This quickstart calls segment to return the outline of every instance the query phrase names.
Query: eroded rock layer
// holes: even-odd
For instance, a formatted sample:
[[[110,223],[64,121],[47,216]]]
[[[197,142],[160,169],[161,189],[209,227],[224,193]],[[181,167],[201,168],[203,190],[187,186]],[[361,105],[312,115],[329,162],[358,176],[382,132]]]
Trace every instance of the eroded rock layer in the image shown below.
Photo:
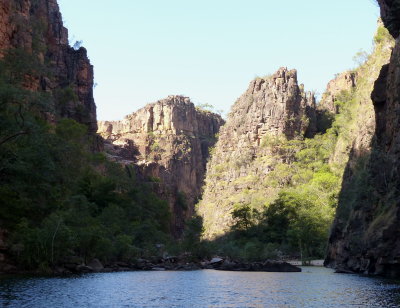
[[[216,135],[224,122],[219,115],[196,108],[189,98],[181,96],[170,96],[167,98],[150,104],[134,113],[130,114],[121,121],[111,121],[99,122],[99,132],[107,141],[105,146],[109,156],[115,160],[127,164],[134,163],[138,165],[141,175],[151,180],[158,194],[164,199],[168,200],[172,213],[172,230],[175,236],[179,237],[183,231],[185,219],[189,218],[194,212],[194,205],[200,196],[204,179],[206,164],[209,154],[209,148],[216,142]]]

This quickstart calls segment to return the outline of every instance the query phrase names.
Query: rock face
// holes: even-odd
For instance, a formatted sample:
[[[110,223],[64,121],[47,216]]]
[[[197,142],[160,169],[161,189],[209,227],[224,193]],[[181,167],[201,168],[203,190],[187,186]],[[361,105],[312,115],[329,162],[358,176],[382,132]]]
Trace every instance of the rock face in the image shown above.
[[[265,78],[257,78],[251,82],[248,89],[235,103],[228,117],[227,122],[220,132],[218,141],[213,151],[212,157],[207,167],[206,183],[202,200],[199,204],[198,213],[203,217],[205,229],[205,237],[214,238],[227,232],[233,223],[231,213],[234,204],[242,202],[243,191],[248,191],[249,198],[257,198],[256,190],[272,197],[277,194],[266,187],[262,187],[263,180],[273,168],[274,163],[269,159],[273,156],[263,144],[270,139],[283,136],[288,139],[301,138],[306,134],[313,135],[316,131],[316,121],[315,99],[312,93],[305,93],[303,85],[298,86],[296,70],[290,70],[281,67],[275,74]]]
[[[61,14],[56,0],[0,0],[0,57],[4,56],[11,50],[21,50],[36,57],[47,69],[38,79],[28,81],[27,87],[34,91],[45,91],[52,94],[53,107],[56,112],[55,116],[68,117],[87,125],[90,133],[95,133],[97,129],[96,114],[96,108],[93,97],[93,68],[87,56],[87,51],[83,47],[76,51],[68,45],[68,30],[63,26]],[[54,113],[48,119],[54,121]]]
[[[339,113],[339,109],[336,103],[343,91],[352,91],[356,86],[357,78],[357,74],[354,72],[347,71],[338,75],[332,80],[328,83],[327,88],[323,95],[319,104],[318,105],[318,110],[326,110],[331,113],[335,114]]]
[[[329,242],[329,247],[325,265],[337,268],[340,271],[347,271],[396,277],[400,277],[400,195],[399,191],[400,183],[400,141],[399,126],[400,120],[399,114],[400,98],[399,88],[400,80],[400,71],[398,65],[400,61],[400,43],[398,37],[389,64],[383,66],[377,79],[371,96],[373,101],[376,122],[374,138],[370,150],[361,152],[354,145],[343,181],[343,186],[336,217]],[[398,35],[399,14],[392,15],[399,7],[399,1],[380,1],[383,19],[392,34]]]
[[[99,122],[99,132],[107,141],[105,147],[111,158],[126,164],[134,163],[138,165],[141,175],[152,181],[158,195],[169,202],[172,214],[172,230],[175,236],[179,237],[182,233],[185,220],[194,214],[194,205],[200,196],[204,179],[206,164],[209,154],[209,148],[213,146],[216,140],[216,135],[224,122],[219,115],[196,108],[189,98],[181,96],[170,96],[167,98],[150,104],[134,113],[129,115],[122,121],[108,122]]]
[[[399,36],[400,32],[400,1],[398,0],[378,0],[379,6],[380,4],[381,14],[382,20],[392,36],[396,38],[397,37]]]

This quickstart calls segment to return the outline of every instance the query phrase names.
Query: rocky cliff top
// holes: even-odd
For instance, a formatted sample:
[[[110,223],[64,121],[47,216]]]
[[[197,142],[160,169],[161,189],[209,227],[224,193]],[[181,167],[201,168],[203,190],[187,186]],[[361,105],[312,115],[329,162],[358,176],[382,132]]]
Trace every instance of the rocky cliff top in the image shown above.
[[[188,97],[171,95],[166,98],[150,104],[127,116],[121,121],[98,121],[99,128],[98,132],[103,135],[112,128],[113,134],[120,134],[144,132],[149,133],[151,132],[158,133],[166,132],[174,134],[203,135],[208,135],[217,133],[219,127],[223,121],[219,115],[203,110],[197,109]],[[205,123],[206,118],[208,123]]]
[[[206,164],[209,154],[209,148],[216,142],[216,135],[225,121],[218,115],[195,107],[188,97],[180,96],[168,96],[168,97],[146,106],[127,116],[121,121],[103,121],[98,124],[99,132],[106,140],[105,147],[110,157],[122,163],[136,163],[139,167],[142,176],[157,182],[156,187],[158,195],[169,201],[172,217],[172,230],[175,236],[179,237],[182,233],[185,220],[194,213],[194,204],[200,196],[205,174]]]
[[[25,86],[33,91],[45,91],[51,93],[56,117],[69,117],[87,125],[90,133],[95,133],[97,129],[96,116],[96,108],[93,97],[93,68],[87,56],[87,51],[83,47],[76,51],[68,45],[68,31],[63,25],[61,14],[56,0],[0,0],[0,57],[3,57],[15,49],[31,55],[42,65],[47,68],[38,77],[28,78]],[[54,119],[53,114],[50,120]]]
[[[198,210],[204,221],[206,238],[213,238],[228,231],[233,222],[231,215],[234,204],[243,202],[252,203],[248,199],[263,199],[275,196],[277,192],[263,186],[264,181],[277,162],[285,158],[274,156],[267,144],[269,140],[277,138],[291,139],[302,138],[307,134],[312,135],[316,130],[315,99],[313,93],[304,91],[304,85],[298,85],[297,76],[297,71],[281,68],[275,73],[266,77],[253,80],[246,91],[235,103],[228,117],[227,122],[221,130],[210,161],[207,167],[206,183],[202,200],[199,204]]]
[[[289,139],[299,135],[305,134],[308,128],[314,130],[314,124],[307,115],[308,111],[315,111],[315,100],[314,95],[310,92],[304,92],[304,85],[298,85],[297,78],[297,71],[288,69],[282,67],[275,73],[270,76],[253,80],[246,91],[236,102],[233,106],[226,125],[222,133],[231,135],[232,140],[239,140],[254,145],[259,145],[262,138],[265,134],[284,135]]]

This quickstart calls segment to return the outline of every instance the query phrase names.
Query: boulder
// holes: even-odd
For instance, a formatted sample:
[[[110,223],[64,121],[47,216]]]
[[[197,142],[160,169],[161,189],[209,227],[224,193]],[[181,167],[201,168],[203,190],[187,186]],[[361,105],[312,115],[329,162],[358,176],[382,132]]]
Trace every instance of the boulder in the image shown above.
[[[262,264],[262,271],[273,272],[301,272],[301,268],[286,262],[267,261]]]
[[[57,275],[67,275],[72,274],[72,272],[64,267],[58,266],[57,266],[53,269],[53,273]]]
[[[90,267],[86,265],[82,264],[77,266],[76,265],[75,271],[79,273],[89,273],[93,272],[93,268]]]
[[[209,264],[214,265],[220,263],[221,263],[225,260],[219,257],[215,257],[211,259],[209,263]]]
[[[93,269],[93,271],[98,272],[102,271],[104,268],[104,267],[101,262],[97,259],[96,258],[92,260],[87,264],[87,265]]]

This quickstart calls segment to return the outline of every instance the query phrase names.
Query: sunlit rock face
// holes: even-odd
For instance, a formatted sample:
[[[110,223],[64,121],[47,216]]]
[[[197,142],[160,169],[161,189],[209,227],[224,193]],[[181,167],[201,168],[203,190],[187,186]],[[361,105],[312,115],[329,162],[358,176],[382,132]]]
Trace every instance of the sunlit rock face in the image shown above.
[[[72,118],[88,126],[89,133],[95,133],[97,129],[96,114],[96,108],[93,97],[93,68],[87,56],[87,51],[83,48],[75,50],[68,45],[68,30],[63,26],[61,14],[56,0],[0,0],[0,58],[13,50],[21,50],[38,58],[46,69],[39,78],[27,79],[26,87],[32,90],[45,91],[51,93],[54,101],[52,115]]]
[[[341,94],[344,91],[352,91],[356,86],[357,80],[357,76],[355,72],[347,71],[338,75],[332,80],[328,84],[326,90],[322,96],[321,100],[318,105],[318,110],[325,110],[333,114],[339,113],[339,109],[335,102],[339,99]]]
[[[99,132],[106,140],[105,148],[110,158],[125,164],[130,164],[134,163],[138,166],[140,175],[145,180],[152,180],[154,188],[160,197],[168,201],[172,214],[171,230],[176,237],[182,236],[185,220],[194,214],[194,205],[200,196],[205,174],[206,163],[209,156],[209,150],[214,144],[220,128],[224,123],[223,119],[217,114],[196,108],[188,97],[178,96],[170,96],[145,107],[127,116],[121,121],[103,121],[98,124]]]
[[[316,114],[315,99],[313,93],[304,91],[304,86],[297,83],[297,71],[280,68],[277,72],[269,76],[253,80],[246,91],[234,104],[228,117],[227,122],[221,130],[210,161],[207,167],[207,173],[203,196],[198,208],[198,213],[204,218],[205,238],[215,238],[229,231],[233,223],[231,212],[235,203],[240,202],[246,191],[254,197],[258,193],[272,196],[276,193],[263,186],[264,179],[274,167],[273,159],[282,160],[286,159],[268,152],[269,148],[262,145],[268,137],[283,136],[288,139],[302,138],[306,135],[312,136],[316,131]]]

